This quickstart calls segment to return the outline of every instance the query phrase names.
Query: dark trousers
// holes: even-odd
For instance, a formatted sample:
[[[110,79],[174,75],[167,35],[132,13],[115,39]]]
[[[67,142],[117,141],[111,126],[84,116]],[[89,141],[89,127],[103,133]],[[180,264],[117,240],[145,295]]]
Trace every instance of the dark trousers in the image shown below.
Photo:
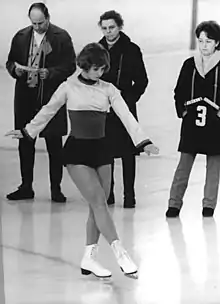
[[[52,191],[60,190],[60,186],[62,178],[63,173],[62,156],[62,137],[49,137],[45,138],[47,151],[49,156],[49,165],[50,185]],[[34,168],[35,152],[35,144],[36,140],[32,141],[28,139],[24,138],[19,140],[19,150],[20,166],[22,182],[22,185],[26,187],[32,187],[33,179]]]
[[[127,199],[131,199],[135,198],[135,193],[134,186],[135,182],[136,164],[136,160],[135,155],[131,154],[129,154],[122,157],[122,166],[123,176],[124,194],[124,198]],[[111,181],[110,196],[108,197],[113,197],[114,195],[114,160],[113,163],[111,165],[111,174],[112,172]]]

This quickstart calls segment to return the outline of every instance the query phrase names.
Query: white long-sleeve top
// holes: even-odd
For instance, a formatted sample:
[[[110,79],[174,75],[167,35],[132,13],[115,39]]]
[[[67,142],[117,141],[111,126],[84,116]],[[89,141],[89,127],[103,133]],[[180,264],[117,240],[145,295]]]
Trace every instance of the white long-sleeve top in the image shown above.
[[[129,110],[127,105],[121,96],[119,91],[113,84],[100,80],[93,85],[89,85],[82,82],[76,77],[70,77],[67,81],[62,83],[55,92],[48,103],[42,107],[42,108],[32,120],[26,125],[25,129],[30,136],[34,138],[41,132],[62,106],[66,103],[69,113],[75,111],[87,111],[107,112],[111,106],[124,125],[130,135],[135,146],[142,145],[143,142],[149,141],[149,137],[145,135],[140,125]],[[70,121],[72,116],[70,115]]]

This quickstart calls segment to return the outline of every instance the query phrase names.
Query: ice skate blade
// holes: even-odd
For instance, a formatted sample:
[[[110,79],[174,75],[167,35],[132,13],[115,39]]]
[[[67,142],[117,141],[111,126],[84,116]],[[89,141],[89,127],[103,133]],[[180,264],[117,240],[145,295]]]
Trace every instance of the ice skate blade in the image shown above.
[[[124,274],[126,276],[133,279],[138,279],[138,271],[136,271],[132,273],[125,273],[123,269],[121,267],[121,270]]]
[[[138,273],[136,272],[137,273],[132,273],[130,274],[124,273],[125,276],[129,278],[136,279],[138,279]]]

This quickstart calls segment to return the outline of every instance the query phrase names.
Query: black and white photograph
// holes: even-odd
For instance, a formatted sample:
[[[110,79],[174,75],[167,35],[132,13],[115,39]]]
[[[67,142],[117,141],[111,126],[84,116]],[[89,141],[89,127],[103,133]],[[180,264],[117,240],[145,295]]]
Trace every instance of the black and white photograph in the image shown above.
[[[0,0],[2,18],[0,32],[0,285],[0,304],[220,304],[220,138],[217,133],[220,129],[220,0],[47,0],[36,2],[29,0]]]

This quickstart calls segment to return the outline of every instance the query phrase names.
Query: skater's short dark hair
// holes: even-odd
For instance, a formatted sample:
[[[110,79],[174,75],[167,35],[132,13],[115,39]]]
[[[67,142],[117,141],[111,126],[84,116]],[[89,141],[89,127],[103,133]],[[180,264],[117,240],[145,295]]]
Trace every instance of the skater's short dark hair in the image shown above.
[[[215,21],[202,21],[197,27],[195,31],[196,36],[198,39],[201,33],[201,32],[205,32],[208,38],[215,40],[216,44],[217,42],[219,43],[217,47],[215,48],[219,50],[220,48],[220,25]]]
[[[100,67],[105,66],[104,72],[108,71],[110,67],[110,59],[108,51],[100,44],[98,43],[91,43],[86,45],[78,55],[76,59],[77,65],[82,69],[86,71],[89,71],[92,66]]]
[[[117,25],[119,27],[123,27],[124,23],[124,20],[123,20],[121,15],[117,12],[113,10],[109,10],[111,11],[107,11],[100,16],[100,21],[99,19],[98,25],[100,26],[102,25],[102,21],[105,20],[113,19]]]

